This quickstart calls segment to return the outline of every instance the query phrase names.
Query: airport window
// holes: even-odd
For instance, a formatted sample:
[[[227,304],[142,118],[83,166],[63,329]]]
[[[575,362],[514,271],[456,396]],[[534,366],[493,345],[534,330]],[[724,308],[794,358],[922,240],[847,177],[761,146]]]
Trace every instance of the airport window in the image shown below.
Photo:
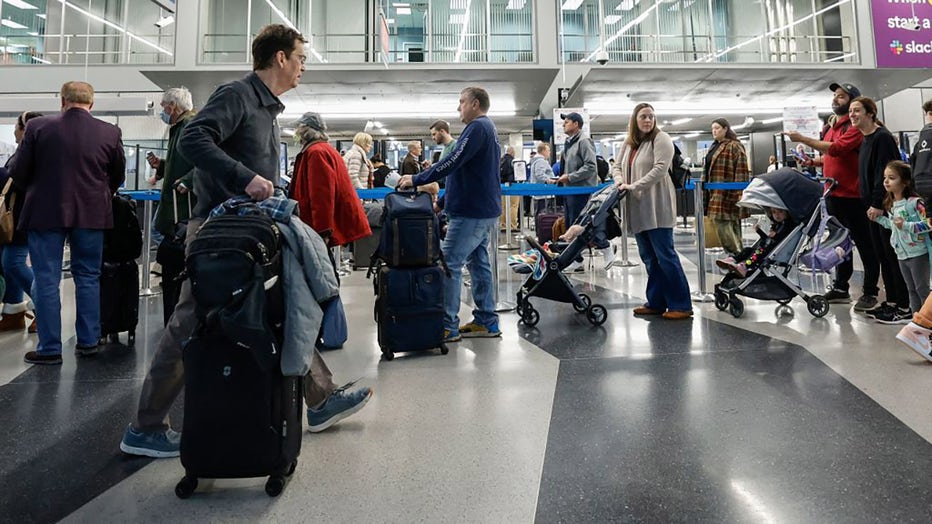
[[[33,0],[0,1],[0,64],[170,64],[174,62],[174,0]]]
[[[560,12],[562,58],[564,62],[669,63],[858,63],[856,21],[851,0],[763,0],[751,3],[744,0],[560,0],[557,5]]]

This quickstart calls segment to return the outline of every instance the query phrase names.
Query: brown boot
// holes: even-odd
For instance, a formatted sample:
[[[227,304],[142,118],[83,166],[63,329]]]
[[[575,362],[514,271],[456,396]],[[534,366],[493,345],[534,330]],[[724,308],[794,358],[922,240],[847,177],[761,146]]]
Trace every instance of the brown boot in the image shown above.
[[[34,334],[38,332],[37,322],[37,318],[33,315],[31,316],[32,320],[28,328],[27,332],[31,334]]]
[[[21,312],[17,313],[4,313],[0,319],[0,332],[5,331],[12,331],[21,330],[26,327],[25,320],[25,312]]]

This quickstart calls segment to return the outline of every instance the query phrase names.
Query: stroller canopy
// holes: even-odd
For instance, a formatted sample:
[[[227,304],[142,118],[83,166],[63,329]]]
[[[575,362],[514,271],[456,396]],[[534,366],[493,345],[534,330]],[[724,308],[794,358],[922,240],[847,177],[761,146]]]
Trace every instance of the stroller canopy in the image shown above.
[[[809,218],[818,205],[823,193],[821,184],[790,168],[782,168],[770,173],[755,177],[744,191],[738,205],[751,208],[760,208],[764,206],[786,209],[794,221],[802,222]]]

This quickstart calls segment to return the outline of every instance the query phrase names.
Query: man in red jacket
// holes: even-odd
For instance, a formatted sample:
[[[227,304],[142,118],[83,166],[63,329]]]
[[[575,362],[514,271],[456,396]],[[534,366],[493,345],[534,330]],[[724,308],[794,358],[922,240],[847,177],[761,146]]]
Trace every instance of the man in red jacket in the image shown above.
[[[125,161],[120,128],[90,116],[94,101],[94,88],[86,82],[66,82],[61,89],[61,114],[29,120],[10,172],[15,182],[26,189],[25,200],[18,227],[28,232],[29,250],[35,276],[33,301],[39,318],[37,350],[26,353],[24,361],[34,364],[62,364],[60,284],[64,242],[68,237],[71,248],[71,270],[75,285],[77,356],[95,355],[100,334],[100,308],[99,281],[103,248],[103,231],[113,227],[111,198],[125,179]]]
[[[837,118],[825,129],[821,141],[795,132],[785,133],[792,141],[804,144],[821,152],[823,156],[808,163],[808,165],[822,165],[823,175],[836,181],[836,187],[827,199],[828,212],[837,218],[849,230],[854,241],[864,270],[863,283],[863,294],[854,306],[855,311],[866,311],[879,305],[877,299],[880,270],[879,261],[874,251],[866,247],[871,245],[866,205],[860,198],[858,171],[859,150],[864,135],[849,122],[848,111],[851,100],[862,95],[857,87],[849,83],[833,83],[828,87],[833,93],[832,109]],[[853,273],[853,262],[850,258],[836,268],[836,276],[831,289],[824,295],[830,303],[850,303],[849,281]]]

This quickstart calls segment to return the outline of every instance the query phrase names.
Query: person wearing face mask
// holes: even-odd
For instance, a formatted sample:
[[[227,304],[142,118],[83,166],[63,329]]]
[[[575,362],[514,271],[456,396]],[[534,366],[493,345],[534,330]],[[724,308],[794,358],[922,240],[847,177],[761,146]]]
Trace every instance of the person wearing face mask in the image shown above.
[[[3,298],[2,318],[0,318],[0,331],[20,331],[26,327],[26,317],[33,316],[28,329],[28,333],[37,333],[37,321],[29,302],[25,301],[25,293],[32,293],[34,274],[32,268],[27,265],[28,245],[27,232],[17,227],[23,206],[25,193],[17,184],[12,183],[6,198],[7,209],[12,208],[14,220],[14,233],[12,241],[2,248],[2,266],[6,283],[6,288]],[[27,122],[33,118],[43,115],[37,112],[25,112],[18,117],[14,129],[14,139],[18,146],[22,141]],[[9,179],[8,168],[15,159],[16,151],[0,170],[0,187],[4,187]]]
[[[192,163],[177,151],[177,145],[184,129],[195,115],[190,91],[184,87],[167,89],[162,96],[160,117],[163,122],[170,126],[166,157],[161,159],[153,154],[147,155],[147,161],[157,172],[148,180],[151,185],[162,179],[161,200],[156,213],[154,228],[162,235],[169,236],[174,235],[176,223],[188,220],[189,201],[191,194],[186,191],[193,186],[192,175],[194,167]],[[177,222],[174,212],[177,197]],[[176,185],[179,190],[177,196],[175,191]]]
[[[828,89],[833,92],[832,108],[835,118],[825,129],[820,140],[805,136],[795,131],[785,133],[789,139],[821,152],[821,157],[807,161],[806,166],[821,166],[825,177],[834,179],[836,184],[832,192],[826,199],[827,208],[830,214],[838,219],[849,231],[855,243],[857,250],[863,269],[863,293],[854,306],[854,311],[863,312],[879,306],[877,296],[879,290],[880,266],[879,260],[874,250],[866,248],[871,244],[867,214],[868,206],[861,198],[858,174],[859,151],[865,136],[851,122],[848,114],[851,101],[861,95],[859,89],[850,83],[832,83]],[[831,289],[824,294],[829,303],[850,303],[849,282],[854,270],[853,260],[849,258],[836,268],[836,274]]]

